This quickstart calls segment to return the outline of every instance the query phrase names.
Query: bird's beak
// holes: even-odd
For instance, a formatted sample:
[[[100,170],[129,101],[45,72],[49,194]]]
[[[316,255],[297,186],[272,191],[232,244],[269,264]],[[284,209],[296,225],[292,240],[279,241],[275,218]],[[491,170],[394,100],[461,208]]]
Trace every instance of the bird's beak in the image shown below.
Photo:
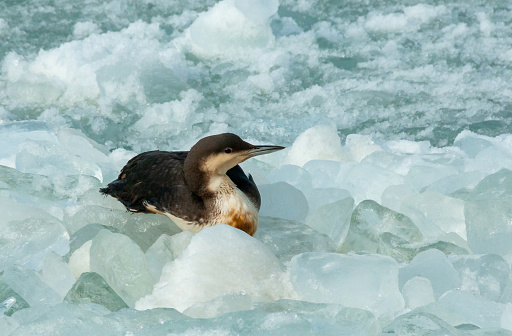
[[[285,147],[280,146],[262,145],[260,146],[255,146],[251,149],[243,154],[245,160],[246,159],[247,159],[255,156],[272,153],[281,150],[285,148]]]

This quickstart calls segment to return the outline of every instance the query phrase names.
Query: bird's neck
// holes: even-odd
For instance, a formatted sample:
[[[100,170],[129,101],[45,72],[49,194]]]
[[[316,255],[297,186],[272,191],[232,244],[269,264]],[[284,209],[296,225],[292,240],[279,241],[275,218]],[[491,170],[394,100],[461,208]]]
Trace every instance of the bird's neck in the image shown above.
[[[226,174],[211,174],[209,179],[207,182],[206,187],[208,191],[216,195],[221,194],[227,194],[234,193],[236,186]]]
[[[186,183],[192,191],[205,200],[209,198],[217,198],[217,194],[226,194],[233,193],[236,187],[229,177],[225,173],[217,171],[205,171],[205,165],[196,164],[187,166],[187,162],[185,162],[185,169],[184,174]]]

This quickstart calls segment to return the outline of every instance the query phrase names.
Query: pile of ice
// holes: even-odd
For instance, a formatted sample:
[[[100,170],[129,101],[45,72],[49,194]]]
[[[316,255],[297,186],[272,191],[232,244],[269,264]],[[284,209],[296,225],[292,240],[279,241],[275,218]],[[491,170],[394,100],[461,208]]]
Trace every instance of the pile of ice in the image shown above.
[[[263,333],[302,330],[309,332],[345,333],[365,335],[408,330],[442,330],[447,333],[512,331],[512,283],[510,275],[512,252],[510,223],[512,216],[512,135],[492,138],[462,131],[452,147],[434,148],[425,142],[393,141],[378,143],[365,136],[351,135],[343,145],[333,127],[318,125],[304,132],[283,152],[247,162],[245,169],[253,173],[261,189],[263,201],[258,231],[254,237],[222,224],[197,233],[181,232],[164,216],[127,213],[117,201],[99,195],[98,189],[133,153],[119,150],[109,153],[99,144],[72,129],[55,132],[44,122],[16,122],[0,126],[0,136],[10,144],[0,152],[1,212],[0,254],[2,315],[0,323],[7,334],[33,334],[45,329],[60,335],[78,328],[81,333],[153,334],[190,331],[199,334],[215,330]]]
[[[2,335],[51,335],[274,334],[370,335],[387,334],[512,335],[512,145],[510,103],[511,91],[510,6],[445,0],[434,4],[399,5],[379,1],[370,7],[359,2],[305,1],[248,0],[198,1],[90,1],[79,6],[64,0],[37,0],[30,2],[0,2],[0,323]],[[196,233],[182,232],[165,216],[130,213],[115,199],[100,195],[98,189],[115,178],[127,160],[143,150],[187,149],[204,135],[232,131],[252,143],[286,145],[287,150],[245,161],[242,167],[253,175],[263,196],[258,228],[254,237],[222,224]]]
[[[232,130],[249,138],[290,143],[307,128],[320,123],[335,124],[343,140],[349,134],[370,134],[382,142],[391,138],[428,141],[437,146],[449,145],[463,129],[492,136],[507,133],[512,122],[507,106],[512,88],[510,62],[512,58],[509,37],[510,11],[475,1],[442,0],[437,5],[417,4],[403,5],[380,2],[369,5],[323,1],[318,2],[262,0],[187,1],[178,3],[155,0],[140,3],[123,0],[109,2],[93,1],[82,6],[68,5],[66,1],[34,0],[37,5],[1,3],[0,10],[0,57],[0,117],[4,120],[38,119],[54,126],[78,129],[89,137],[112,148],[124,147],[138,152],[152,148],[171,149],[189,148],[199,136]],[[19,20],[20,13],[27,13],[26,20]]]

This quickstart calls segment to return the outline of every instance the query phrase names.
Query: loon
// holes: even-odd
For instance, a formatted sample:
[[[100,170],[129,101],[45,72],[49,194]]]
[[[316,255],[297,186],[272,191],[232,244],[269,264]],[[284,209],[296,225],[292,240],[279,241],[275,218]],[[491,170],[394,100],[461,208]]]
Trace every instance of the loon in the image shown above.
[[[154,213],[165,215],[183,230],[198,232],[205,227],[220,224],[227,224],[244,231],[252,236],[256,231],[261,200],[258,189],[251,175],[247,176],[238,164],[254,156],[275,152],[285,148],[281,146],[252,145],[231,132],[201,138],[189,151],[150,151],[139,154],[127,162],[116,179],[100,190],[101,193],[115,197],[131,212]]]

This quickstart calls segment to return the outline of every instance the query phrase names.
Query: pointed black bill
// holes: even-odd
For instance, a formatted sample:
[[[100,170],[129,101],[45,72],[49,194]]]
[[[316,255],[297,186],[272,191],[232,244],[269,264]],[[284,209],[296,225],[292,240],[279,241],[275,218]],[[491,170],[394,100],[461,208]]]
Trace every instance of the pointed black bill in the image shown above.
[[[244,154],[245,158],[249,158],[260,155],[272,153],[281,150],[285,148],[285,147],[280,146],[262,145],[260,146],[255,146]]]

